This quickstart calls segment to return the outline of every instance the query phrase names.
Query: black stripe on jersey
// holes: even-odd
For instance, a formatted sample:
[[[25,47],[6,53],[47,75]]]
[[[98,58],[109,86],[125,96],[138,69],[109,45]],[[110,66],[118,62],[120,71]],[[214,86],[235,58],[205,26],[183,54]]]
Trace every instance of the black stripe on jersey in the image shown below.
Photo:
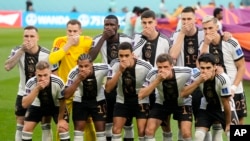
[[[50,54],[50,51],[47,49],[43,47],[40,47],[40,51],[43,52],[48,53],[46,54]]]
[[[98,66],[94,66],[94,70],[107,70],[108,69],[108,65],[96,65]]]
[[[154,75],[158,73],[158,69],[157,71],[156,69],[151,71],[147,74],[147,79],[149,79]]]
[[[133,38],[123,33],[119,33],[119,36],[122,37],[127,37],[131,39]]]
[[[136,63],[140,65],[144,66],[148,69],[150,69],[148,70],[152,69],[152,65],[146,62],[141,60],[137,60],[137,62]]]
[[[32,81],[28,81],[26,85],[29,89],[32,85],[33,85],[37,83],[37,79],[33,77],[34,78],[29,79]]]
[[[239,46],[237,45],[239,44],[235,41],[231,39],[230,38],[227,42],[234,46],[235,47]]]
[[[73,79],[79,72],[79,71],[80,70],[76,69],[70,73],[69,78]]]
[[[13,50],[15,51],[21,48],[21,46],[16,46]]]
[[[198,72],[194,74],[193,77],[196,78],[199,76],[200,76],[200,74],[202,73]]]
[[[113,59],[110,63],[111,68],[115,63],[120,62],[119,59],[120,58],[115,58],[117,59]]]
[[[191,73],[193,71],[191,69],[185,68],[174,68],[175,72],[178,73]]]
[[[55,77],[51,77],[51,81],[56,83],[59,84],[60,88],[63,88],[64,84],[63,84],[62,80],[59,79]]]
[[[97,38],[102,36],[104,34],[100,34],[96,36],[92,39],[94,40],[97,39]]]
[[[140,47],[142,44],[143,46],[143,44],[146,40],[141,37],[140,41],[134,46],[133,51]],[[142,36],[142,35],[141,34],[141,36]]]
[[[215,76],[220,80],[220,81],[222,85],[226,84],[226,79],[221,75],[219,74]]]
[[[166,39],[170,42],[170,39],[165,35],[161,33],[160,32],[160,37]]]

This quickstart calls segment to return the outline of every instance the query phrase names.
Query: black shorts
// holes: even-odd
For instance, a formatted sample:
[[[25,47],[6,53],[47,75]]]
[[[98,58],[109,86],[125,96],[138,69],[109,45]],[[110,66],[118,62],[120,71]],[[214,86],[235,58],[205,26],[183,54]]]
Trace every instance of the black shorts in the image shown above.
[[[18,116],[25,116],[25,114],[27,110],[26,108],[23,108],[22,103],[23,96],[17,95],[16,99],[15,108],[15,115]]]
[[[87,121],[90,115],[92,117],[93,121],[106,121],[106,102],[107,101],[103,100],[97,102],[96,100],[85,100],[81,102],[73,102],[72,117],[73,121]]]
[[[149,113],[149,118],[155,118],[161,120],[162,120],[161,126],[167,126],[165,122],[163,121],[166,121],[168,116],[171,116],[169,115],[173,114],[173,118],[174,120],[183,121],[188,121],[192,122],[193,118],[192,113],[192,106],[186,106],[188,105],[180,106],[172,106],[164,104],[165,105],[163,105],[156,103],[155,104],[152,108]]]
[[[238,118],[247,117],[247,109],[246,98],[244,93],[239,93],[241,94],[235,94],[233,100],[234,98],[236,111],[237,112]]]
[[[214,111],[216,110],[212,111],[208,110],[200,109],[197,115],[197,118],[195,123],[195,127],[205,127],[209,129],[210,129],[210,128],[214,122],[218,122],[221,123],[222,126],[225,131],[226,122],[225,119],[225,113],[221,111]],[[232,117],[230,118],[234,119],[235,117],[233,116],[234,114],[232,113]]]
[[[56,107],[52,108],[52,110],[53,112],[48,113],[50,114],[46,113],[43,112],[41,107],[31,105],[27,110],[26,114],[25,115],[25,121],[33,121],[38,123],[39,122],[42,120],[42,117],[47,116],[51,116],[53,119],[56,124],[58,120],[59,107]]]
[[[131,117],[136,117],[138,119],[142,118],[143,119],[148,118],[149,108],[149,104],[145,103],[141,104],[129,104],[125,103],[125,104],[120,103],[116,103],[114,109],[114,115],[112,116],[117,117],[126,117],[124,118]]]

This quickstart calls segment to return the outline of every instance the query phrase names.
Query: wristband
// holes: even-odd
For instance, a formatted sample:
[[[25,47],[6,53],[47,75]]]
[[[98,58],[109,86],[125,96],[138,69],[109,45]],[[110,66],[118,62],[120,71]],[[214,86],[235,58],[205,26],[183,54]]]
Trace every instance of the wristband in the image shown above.
[[[236,85],[232,85],[231,88],[231,90],[235,92],[237,88],[237,86]]]

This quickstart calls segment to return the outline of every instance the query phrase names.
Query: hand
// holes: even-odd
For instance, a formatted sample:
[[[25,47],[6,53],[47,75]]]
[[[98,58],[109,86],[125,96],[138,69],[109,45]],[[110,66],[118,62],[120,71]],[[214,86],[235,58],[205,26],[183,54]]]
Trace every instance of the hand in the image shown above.
[[[234,97],[237,87],[238,86],[232,85],[230,89],[232,99]]]
[[[91,71],[92,70],[87,69],[88,70],[79,71],[78,78],[81,80],[85,80],[89,75],[90,77]]]
[[[43,81],[38,81],[37,84],[38,89],[41,90],[45,88],[45,87],[49,85],[49,80],[41,80]]]
[[[211,43],[212,43],[213,40],[217,37],[217,33],[211,33],[206,35],[205,36],[204,43],[208,45]]]
[[[193,23],[185,23],[187,24],[182,24],[181,31],[183,33],[186,35],[190,32],[194,25]]]
[[[171,78],[172,72],[168,70],[164,71],[159,71],[158,76],[157,74],[157,78],[160,82],[166,79],[167,79]]]
[[[69,44],[69,46],[73,46],[78,45],[80,36],[78,35],[71,35],[73,36],[68,36],[67,40],[67,44]]]
[[[138,100],[140,100],[144,99],[145,96],[144,95],[145,91],[144,93],[145,90],[143,88],[139,90],[138,95]]]
[[[58,131],[60,132],[64,132],[68,131],[69,127],[67,122],[63,119],[61,120],[59,120],[57,126]]]
[[[106,40],[115,35],[117,33],[112,29],[104,29],[102,37]]]
[[[199,81],[200,80],[202,82],[204,82],[212,78],[212,72],[208,72],[204,73],[201,73]]]
[[[221,74],[225,71],[224,70],[222,66],[216,66],[216,74]]]
[[[149,38],[153,35],[151,34],[154,33],[154,27],[146,27],[148,28],[144,28],[142,32],[142,35],[147,36],[145,37]]]
[[[34,43],[26,41],[24,41],[22,45],[22,50],[26,52],[28,52],[34,45]]]
[[[122,72],[124,72],[126,68],[128,68],[130,66],[130,62],[128,60],[124,60],[120,62],[119,70]]]
[[[232,36],[233,35],[229,32],[224,32],[223,35],[223,39],[224,41],[228,41]]]

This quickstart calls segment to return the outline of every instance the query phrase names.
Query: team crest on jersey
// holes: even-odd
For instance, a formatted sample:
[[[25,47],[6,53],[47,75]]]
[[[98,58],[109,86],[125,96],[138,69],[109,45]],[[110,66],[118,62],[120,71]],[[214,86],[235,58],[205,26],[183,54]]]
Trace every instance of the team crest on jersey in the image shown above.
[[[195,50],[193,46],[188,46],[188,53],[190,54],[194,54],[195,52]]]
[[[73,80],[68,80],[67,85],[69,86],[73,84]]]
[[[223,88],[222,91],[223,94],[228,94],[229,92],[228,88]]]
[[[118,58],[118,44],[116,43],[112,44],[111,45],[111,53],[110,54],[112,59]]]

